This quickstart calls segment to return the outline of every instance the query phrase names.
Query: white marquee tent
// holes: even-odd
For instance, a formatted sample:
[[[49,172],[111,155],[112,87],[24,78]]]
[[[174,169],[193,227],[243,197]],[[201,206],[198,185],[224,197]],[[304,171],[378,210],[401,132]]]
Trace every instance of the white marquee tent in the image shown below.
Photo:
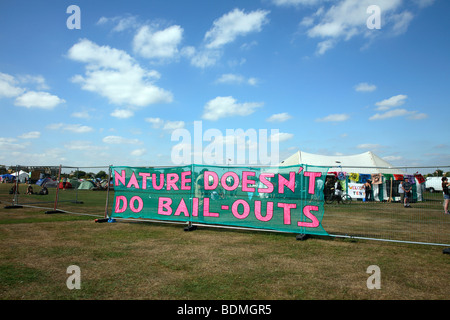
[[[10,175],[12,175],[16,177],[18,176],[19,182],[23,183],[28,179],[29,175],[29,173],[22,170],[18,171],[20,172],[15,172]]]
[[[353,173],[373,175],[376,174],[403,175],[408,174],[404,171],[395,167],[372,152],[369,151],[364,153],[346,156],[342,155],[329,156],[323,155],[313,154],[301,151],[298,151],[280,163],[280,166],[288,166],[301,164],[314,166],[329,167],[328,172],[340,172]],[[387,188],[385,187],[381,188],[377,185],[373,185],[374,198],[377,200],[387,200],[391,197],[386,192]],[[416,190],[418,201],[422,200],[423,185],[416,183]],[[383,184],[387,184],[387,180],[383,178]]]
[[[298,151],[288,158],[282,161],[280,165],[285,166],[301,164],[330,167],[329,172],[339,171],[354,172],[364,174],[373,174],[377,173],[390,174],[406,174],[402,170],[396,169],[389,163],[373,153],[369,151],[364,153],[346,156],[339,155],[335,156],[329,156],[307,153],[302,151]]]

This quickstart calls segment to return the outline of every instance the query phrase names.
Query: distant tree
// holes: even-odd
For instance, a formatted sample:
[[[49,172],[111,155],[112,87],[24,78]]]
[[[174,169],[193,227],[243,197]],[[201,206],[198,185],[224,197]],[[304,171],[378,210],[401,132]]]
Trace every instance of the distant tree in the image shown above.
[[[102,170],[98,172],[95,176],[95,178],[106,179],[108,176],[106,172]]]
[[[436,176],[443,176],[443,170],[437,169],[434,173],[433,175]]]
[[[77,170],[73,172],[73,176],[77,178],[82,178],[86,176],[86,172],[78,170]]]

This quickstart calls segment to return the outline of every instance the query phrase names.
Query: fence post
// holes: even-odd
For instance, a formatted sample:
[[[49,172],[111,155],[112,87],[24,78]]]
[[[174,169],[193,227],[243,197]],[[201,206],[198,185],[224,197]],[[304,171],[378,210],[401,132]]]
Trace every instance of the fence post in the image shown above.
[[[54,210],[50,211],[46,211],[45,213],[47,214],[60,213],[64,213],[61,211],[56,209],[57,207],[58,200],[59,186],[61,175],[62,164],[61,166],[60,164],[59,168],[58,179],[57,177],[56,191],[54,207]]]
[[[107,194],[105,208],[104,219],[108,218],[108,209],[109,199],[110,185],[112,173],[112,165],[110,165],[109,168],[108,180],[107,189]]]
[[[19,189],[18,191],[19,183],[19,174],[18,165],[16,165],[16,177],[14,185],[14,192],[12,201],[12,205],[7,206],[3,207],[6,209],[23,208],[23,206],[18,205],[18,197]]]
[[[191,210],[191,214],[187,225],[184,229],[184,231],[193,231],[197,229],[197,226],[192,225],[192,221],[193,205],[193,199],[195,195],[193,189],[194,191],[195,186],[194,171],[194,165],[195,164],[191,163],[191,173],[192,179],[190,191],[190,196]]]

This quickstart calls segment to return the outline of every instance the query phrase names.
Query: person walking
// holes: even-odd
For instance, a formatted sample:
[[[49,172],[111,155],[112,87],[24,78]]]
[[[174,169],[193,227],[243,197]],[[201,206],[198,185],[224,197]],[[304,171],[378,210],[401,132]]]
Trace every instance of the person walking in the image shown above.
[[[442,177],[442,183],[444,202],[444,214],[450,214],[449,210],[448,210],[450,199],[449,187],[450,183],[448,181],[447,177]]]
[[[404,181],[402,185],[403,185],[404,197],[404,207],[406,208],[410,208],[410,199],[412,195],[411,190],[412,190],[412,186],[410,182],[409,184],[408,178],[405,177]]]

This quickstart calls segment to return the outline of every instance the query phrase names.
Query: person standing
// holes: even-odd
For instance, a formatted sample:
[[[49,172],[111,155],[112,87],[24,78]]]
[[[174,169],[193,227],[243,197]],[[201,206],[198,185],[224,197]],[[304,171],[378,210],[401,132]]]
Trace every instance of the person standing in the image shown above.
[[[364,185],[365,193],[365,202],[372,201],[372,192],[371,194],[372,188],[371,181],[369,180],[367,180]]]
[[[448,181],[447,177],[442,177],[442,183],[444,202],[444,214],[450,214],[449,210],[448,210],[450,199],[449,187],[450,183]]]
[[[398,192],[400,195],[400,202],[403,203],[404,203],[404,196],[403,181],[400,181],[399,187],[398,188]]]
[[[408,178],[405,177],[404,181],[402,185],[403,185],[404,197],[404,207],[406,208],[410,208],[410,199],[412,195],[411,191],[412,189],[412,185],[409,183]]]

